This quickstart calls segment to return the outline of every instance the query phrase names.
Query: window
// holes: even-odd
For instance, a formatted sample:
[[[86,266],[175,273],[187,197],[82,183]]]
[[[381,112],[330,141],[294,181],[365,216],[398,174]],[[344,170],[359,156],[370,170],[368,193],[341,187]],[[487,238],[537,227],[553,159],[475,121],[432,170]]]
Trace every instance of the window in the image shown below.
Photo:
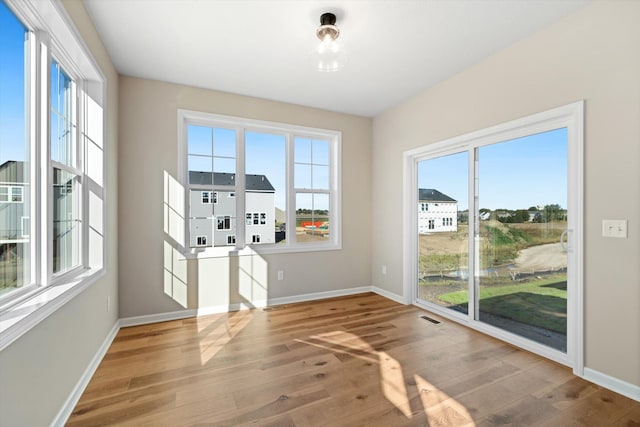
[[[103,110],[104,78],[83,43],[53,0],[0,0],[0,69],[0,116],[11,120],[0,120],[0,202],[10,204],[2,208],[7,215],[0,216],[0,310],[4,307],[22,321],[8,327],[26,331],[62,304],[48,304],[55,294],[50,285],[74,283],[67,289],[87,287],[96,274],[103,273],[105,248],[104,139],[104,115]],[[21,298],[39,293],[39,316],[30,316],[34,309],[22,305]],[[64,303],[78,293],[62,292],[56,301]],[[0,325],[0,339],[5,346],[5,328]],[[20,335],[12,331],[11,337]]]
[[[231,220],[230,216],[225,216],[223,217],[218,217],[217,220],[217,229],[220,230],[230,230],[231,228]]]
[[[22,203],[23,199],[23,188],[21,187],[12,187],[11,190],[11,202],[18,203]]]
[[[203,227],[211,229],[213,246],[233,246],[239,250],[248,245],[260,244],[263,252],[303,251],[337,249],[341,245],[340,221],[340,132],[236,118],[183,110],[178,110],[181,155],[180,174],[189,192],[215,191],[219,196],[211,207],[198,206],[188,201],[188,218],[186,232],[188,236],[196,236]],[[190,252],[198,256],[216,252],[198,250]],[[229,216],[228,228],[218,220],[223,216]],[[190,247],[196,247],[194,237],[189,237]],[[232,232],[236,239],[232,244],[227,232]],[[236,217],[245,219],[238,223]]]
[[[227,238],[227,244],[230,245],[234,244],[236,243],[236,239],[235,235],[228,235]]]
[[[0,186],[0,202],[11,203],[23,203],[23,187],[13,186],[8,186]]]
[[[207,244],[207,237],[205,236],[197,236],[196,239],[197,243],[195,243],[199,246],[206,246]]]
[[[431,219],[429,220],[428,221],[428,229],[431,230],[435,229],[435,220]]]
[[[201,192],[201,203],[204,204],[208,204],[212,203],[212,200],[210,196],[210,192],[206,191],[202,191],[204,192]]]

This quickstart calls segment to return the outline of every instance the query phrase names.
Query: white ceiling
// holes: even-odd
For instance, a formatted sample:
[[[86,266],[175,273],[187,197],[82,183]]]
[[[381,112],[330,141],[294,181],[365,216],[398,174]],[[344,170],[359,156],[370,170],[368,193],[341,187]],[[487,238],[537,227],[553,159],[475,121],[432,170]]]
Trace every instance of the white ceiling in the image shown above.
[[[374,116],[461,71],[495,52],[512,44],[587,4],[589,0],[364,0],[339,1],[310,0],[83,0],[118,71],[122,74],[183,84],[365,116]],[[312,52],[317,43],[315,32],[321,12],[335,12],[348,59],[343,69],[333,74],[315,71]]]

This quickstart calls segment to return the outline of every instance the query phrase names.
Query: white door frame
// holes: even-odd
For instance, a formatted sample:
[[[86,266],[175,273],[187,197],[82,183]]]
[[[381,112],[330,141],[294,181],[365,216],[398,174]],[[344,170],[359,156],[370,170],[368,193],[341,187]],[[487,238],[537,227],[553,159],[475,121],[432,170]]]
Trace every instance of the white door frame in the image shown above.
[[[577,376],[584,376],[584,337],[583,250],[583,216],[584,173],[583,134],[584,100],[435,143],[403,152],[403,257],[404,263],[403,286],[404,302],[422,307],[444,317],[570,367]],[[473,152],[475,148],[551,130],[567,127],[568,149],[568,227],[567,308],[567,353],[559,351],[474,319],[474,311],[470,297],[469,314],[460,313],[417,299],[418,232],[417,227],[417,205],[418,201],[417,166],[419,161],[464,151],[470,151],[469,162],[469,213],[474,207],[474,159]],[[470,270],[472,261],[473,238],[470,238]],[[474,225],[473,215],[469,215],[469,229]]]

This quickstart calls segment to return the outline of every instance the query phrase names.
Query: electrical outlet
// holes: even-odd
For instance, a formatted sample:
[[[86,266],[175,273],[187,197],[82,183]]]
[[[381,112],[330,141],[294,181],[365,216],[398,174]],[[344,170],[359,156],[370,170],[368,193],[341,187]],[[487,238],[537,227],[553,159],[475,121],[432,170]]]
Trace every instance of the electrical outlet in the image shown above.
[[[279,270],[277,273],[277,280],[280,281],[284,280],[284,272],[283,270]]]
[[[382,265],[381,270],[382,274],[385,275],[387,274],[387,267],[386,265]]]
[[[107,295],[106,304],[107,308],[107,312],[110,312],[110,305],[111,305],[110,301],[110,297],[108,296]]]

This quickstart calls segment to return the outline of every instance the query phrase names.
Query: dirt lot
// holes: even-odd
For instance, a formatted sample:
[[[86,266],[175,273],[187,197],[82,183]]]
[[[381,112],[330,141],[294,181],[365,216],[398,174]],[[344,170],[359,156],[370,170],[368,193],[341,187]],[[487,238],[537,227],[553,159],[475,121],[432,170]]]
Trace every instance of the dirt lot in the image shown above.
[[[453,254],[468,253],[468,225],[458,225],[458,232],[451,232],[433,233],[419,236],[419,250],[420,254],[438,253],[439,254]]]

